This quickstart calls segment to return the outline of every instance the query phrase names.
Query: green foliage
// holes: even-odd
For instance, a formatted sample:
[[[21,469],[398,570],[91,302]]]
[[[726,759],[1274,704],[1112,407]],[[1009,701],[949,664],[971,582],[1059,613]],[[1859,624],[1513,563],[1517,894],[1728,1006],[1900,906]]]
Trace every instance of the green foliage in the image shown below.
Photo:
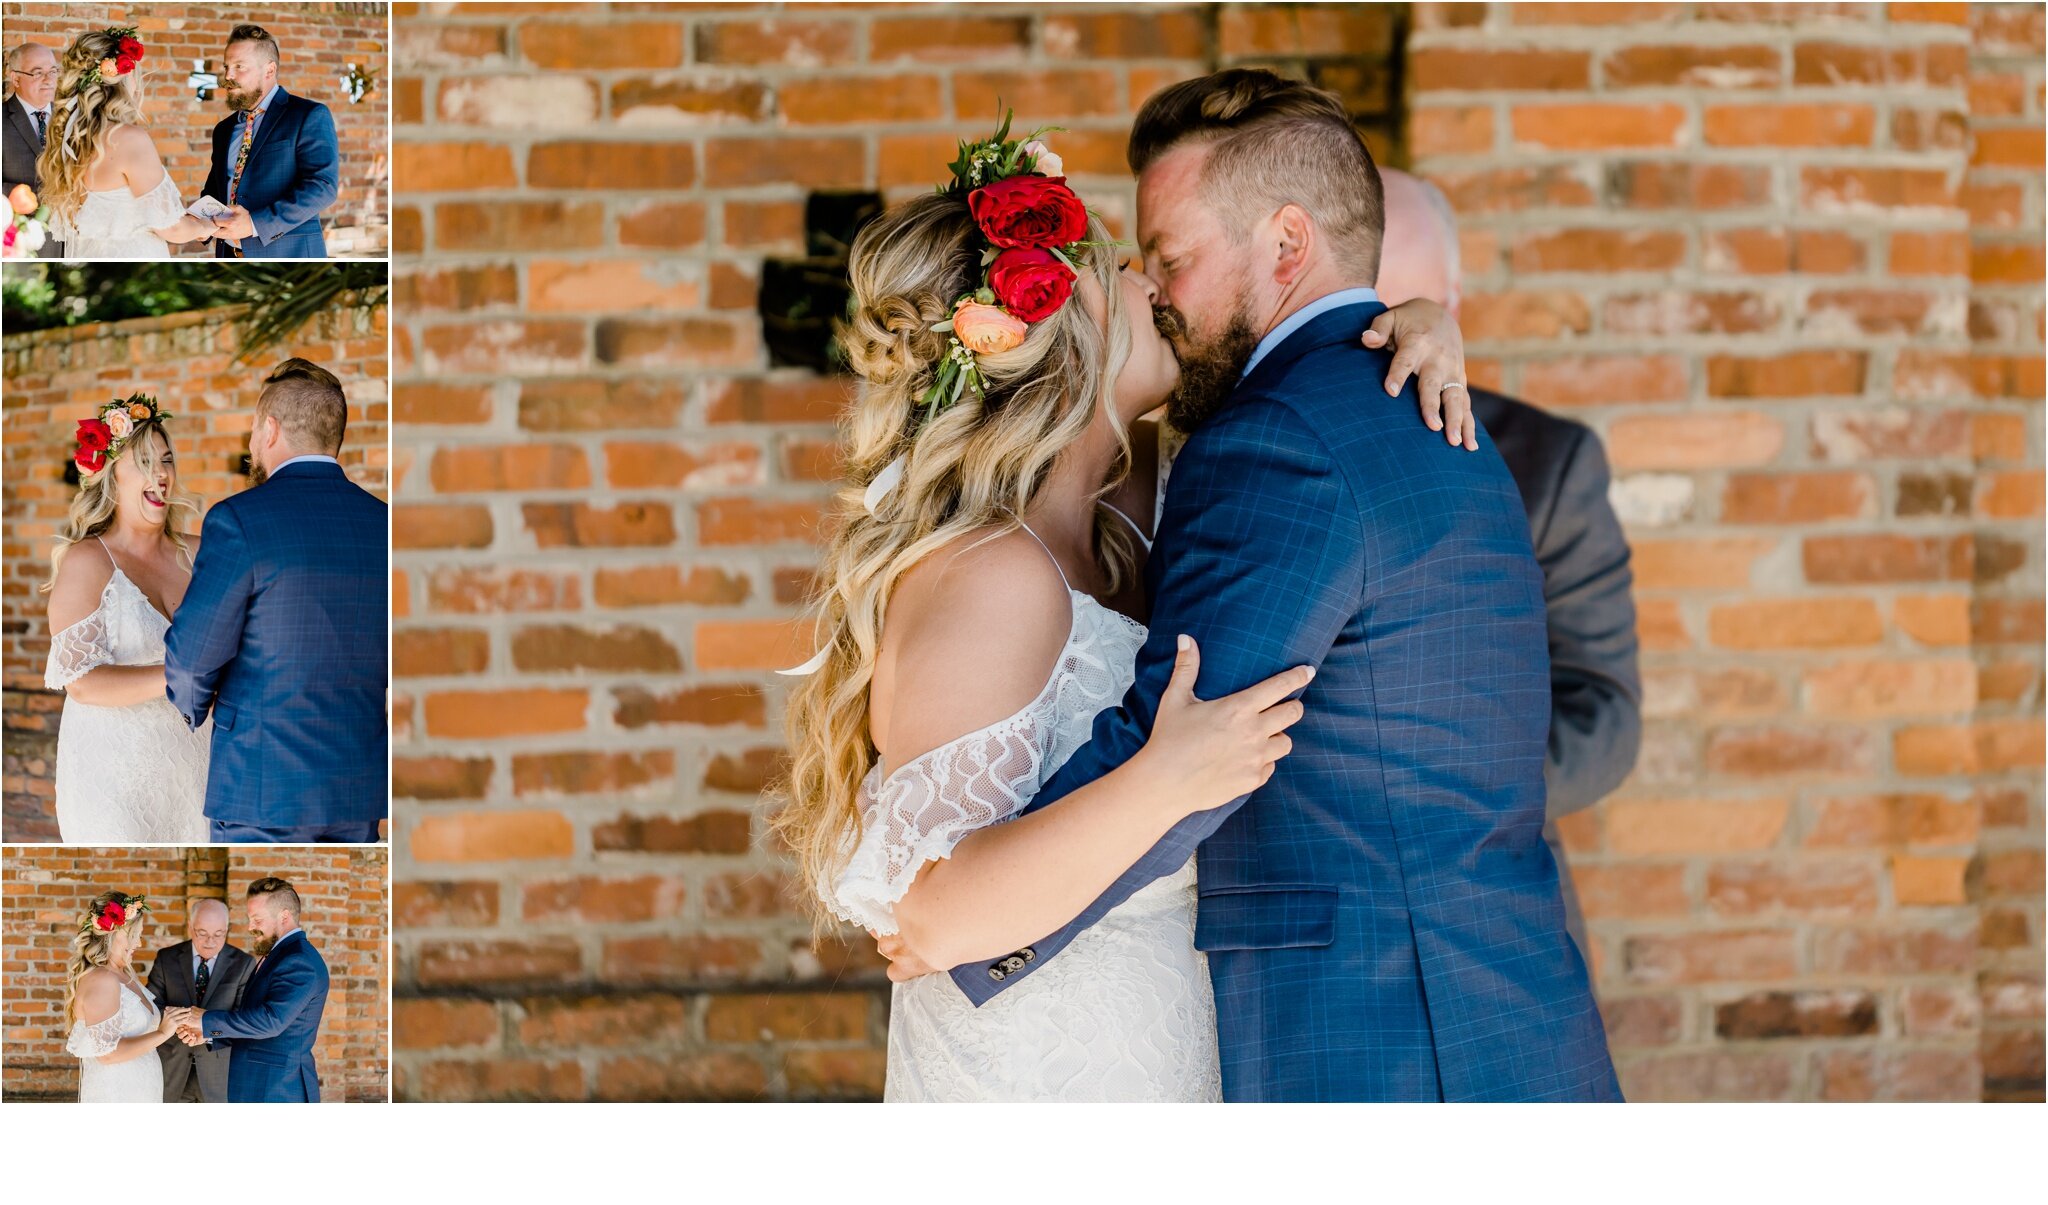
[[[0,282],[0,316],[9,332],[35,330],[181,313],[229,305],[247,305],[249,311],[239,320],[243,361],[287,339],[317,313],[342,305],[368,310],[385,304],[388,288],[387,268],[381,263],[334,263],[291,261],[170,261],[149,264],[10,261]]]

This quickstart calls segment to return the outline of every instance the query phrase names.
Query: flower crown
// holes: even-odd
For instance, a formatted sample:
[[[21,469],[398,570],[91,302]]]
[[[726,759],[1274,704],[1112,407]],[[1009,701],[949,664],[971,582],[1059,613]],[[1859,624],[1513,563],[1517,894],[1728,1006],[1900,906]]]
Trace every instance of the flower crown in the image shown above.
[[[174,416],[160,408],[153,396],[135,392],[125,399],[116,399],[98,406],[97,417],[79,421],[76,434],[78,446],[73,459],[80,471],[88,476],[98,472],[119,456],[134,433],[142,426],[151,422],[160,423]]]
[[[1012,113],[1006,110],[1001,126],[990,139],[959,144],[959,156],[950,166],[952,182],[938,187],[940,195],[964,196],[986,245],[981,256],[981,285],[956,299],[952,315],[932,328],[950,334],[950,347],[923,399],[925,422],[969,392],[982,398],[987,388],[975,356],[1009,351],[1024,342],[1029,325],[1050,318],[1071,298],[1077,274],[1073,261],[1086,246],[1088,211],[1066,183],[1061,162],[1039,138],[1057,127],[1043,127],[1024,139],[1010,139]]]
[[[104,933],[111,932],[127,924],[132,914],[142,914],[150,911],[146,897],[140,895],[130,896],[122,895],[106,901],[91,912],[94,930]]]
[[[135,26],[107,28],[104,32],[118,41],[117,55],[104,59],[81,75],[80,88],[100,83],[109,78],[115,78],[132,73],[147,52],[144,45],[135,35],[139,32]]]

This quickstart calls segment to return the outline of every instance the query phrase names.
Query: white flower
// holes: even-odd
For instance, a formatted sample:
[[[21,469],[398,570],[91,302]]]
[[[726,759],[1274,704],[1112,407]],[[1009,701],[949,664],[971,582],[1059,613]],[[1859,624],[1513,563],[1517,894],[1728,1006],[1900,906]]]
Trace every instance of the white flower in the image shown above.
[[[33,255],[43,247],[47,238],[44,224],[34,219],[29,219],[20,228],[17,234],[17,249],[27,255]]]
[[[1064,175],[1063,161],[1041,141],[1033,139],[1025,144],[1024,151],[1027,155],[1036,155],[1034,170],[1042,174],[1055,177]]]

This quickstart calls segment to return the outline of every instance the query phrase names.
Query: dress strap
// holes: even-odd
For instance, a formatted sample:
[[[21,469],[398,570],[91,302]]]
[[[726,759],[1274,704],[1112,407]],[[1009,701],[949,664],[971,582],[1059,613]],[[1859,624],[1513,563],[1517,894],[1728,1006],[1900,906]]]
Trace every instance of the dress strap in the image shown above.
[[[1017,521],[1020,527],[1035,540],[1048,555],[1067,589],[1072,592],[1072,587],[1057,559],[1052,553],[1050,548],[1022,518],[1010,512]]]
[[[1100,504],[1123,520],[1126,525],[1130,527],[1133,533],[1140,541],[1148,552],[1153,543],[1137,522],[1119,508],[1103,500]]]
[[[101,547],[104,553],[108,558],[111,564],[117,571],[121,571],[121,567],[118,560],[111,551],[109,547],[105,545],[104,540],[96,534],[93,538]]]

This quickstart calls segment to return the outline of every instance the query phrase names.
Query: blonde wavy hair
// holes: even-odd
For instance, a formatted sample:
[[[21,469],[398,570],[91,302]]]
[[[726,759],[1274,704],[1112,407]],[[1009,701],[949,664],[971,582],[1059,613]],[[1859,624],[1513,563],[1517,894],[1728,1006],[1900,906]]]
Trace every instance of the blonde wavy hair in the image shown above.
[[[862,821],[858,793],[877,753],[869,728],[871,683],[888,601],[904,573],[938,550],[972,535],[991,540],[1019,528],[1060,454],[1081,439],[1112,398],[1113,385],[1131,351],[1117,264],[1106,229],[1090,214],[1087,254],[1075,267],[1099,286],[1107,306],[1100,323],[1077,294],[1052,317],[1032,325],[1023,344],[1007,352],[976,356],[988,389],[926,419],[922,399],[950,347],[949,336],[931,329],[950,315],[955,299],[978,286],[984,242],[962,196],[928,194],[892,209],[866,227],[850,249],[851,318],[839,327],[840,342],[862,386],[842,425],[842,452],[848,484],[836,496],[833,529],[816,582],[815,626],[828,647],[823,666],[793,688],[785,714],[792,761],[772,828],[794,853],[820,939],[835,925],[816,889],[831,883],[849,856]],[[1096,546],[1113,590],[1139,561],[1128,531],[1097,511]],[[907,462],[902,480],[870,516],[863,504],[864,485],[900,454]],[[1129,471],[1129,446],[1124,442],[1104,495]],[[1125,425],[1112,422],[1121,443]]]
[[[89,971],[110,965],[113,939],[118,934],[133,931],[139,936],[147,911],[130,908],[123,923],[110,930],[102,931],[96,925],[94,917],[107,902],[119,902],[125,907],[140,897],[124,892],[110,890],[99,893],[80,914],[72,942],[72,953],[67,965],[67,979],[65,1013],[70,1020],[76,1021],[77,986]]]
[[[40,199],[55,214],[71,220],[87,196],[87,175],[104,153],[107,136],[116,127],[140,122],[143,100],[142,71],[140,64],[127,74],[85,81],[101,62],[119,54],[119,37],[103,29],[81,35],[60,55],[58,80],[45,145],[37,164],[42,184]]]
[[[170,446],[169,431],[159,419],[139,423],[116,459],[109,461],[99,472],[83,477],[54,543],[49,577],[38,589],[47,595],[54,586],[61,563],[72,546],[102,534],[115,523],[117,509],[116,466],[125,462],[152,480],[163,460],[163,449]],[[197,498],[175,480],[166,500],[165,535],[175,546],[180,564],[189,572],[193,557],[184,534],[198,524],[200,510]],[[163,434],[163,446],[148,435],[152,432]]]

